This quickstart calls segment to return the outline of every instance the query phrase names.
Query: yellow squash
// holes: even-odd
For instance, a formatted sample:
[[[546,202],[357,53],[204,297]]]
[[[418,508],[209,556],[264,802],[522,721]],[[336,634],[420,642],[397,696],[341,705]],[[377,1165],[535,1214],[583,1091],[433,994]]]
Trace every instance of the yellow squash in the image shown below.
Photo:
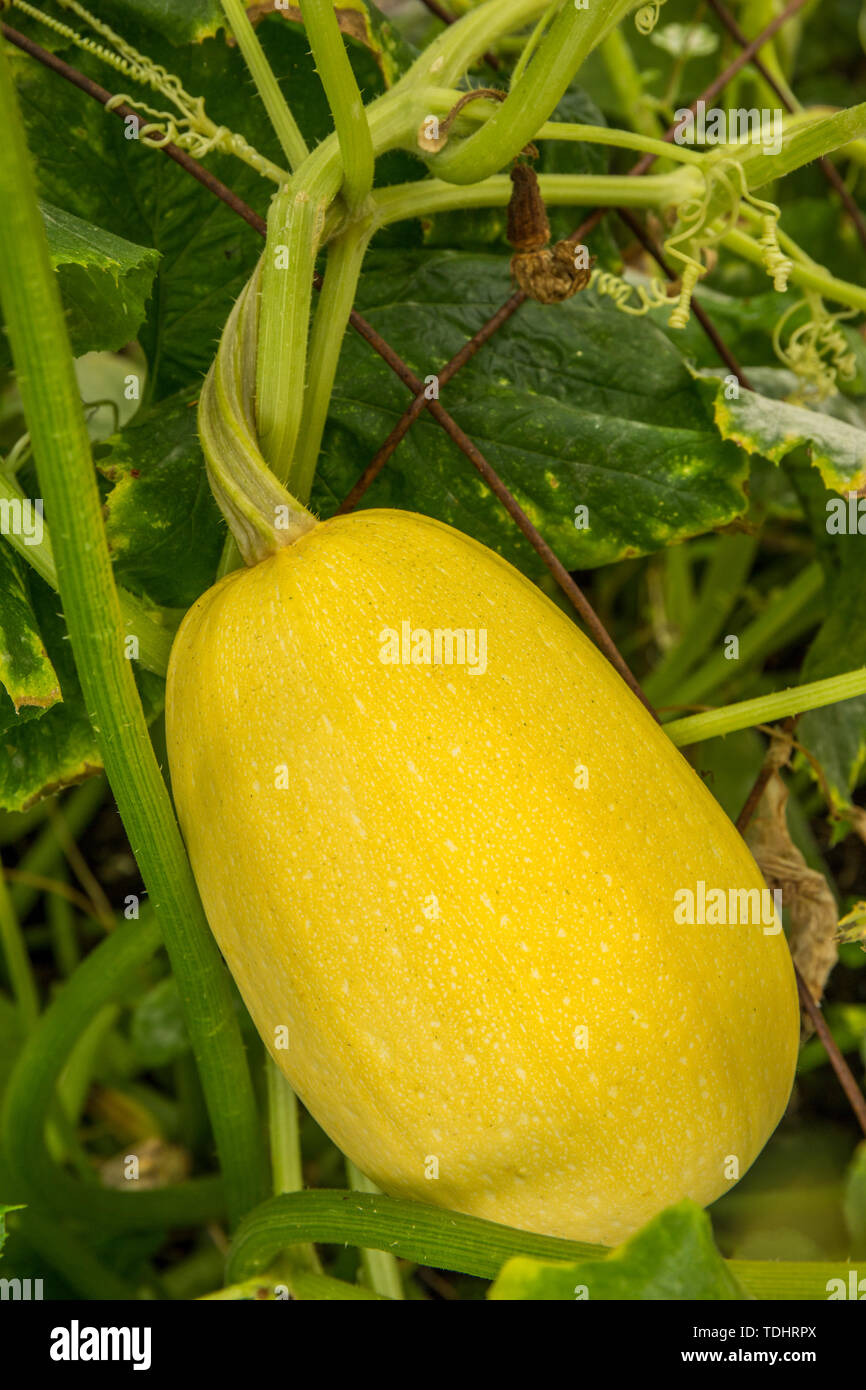
[[[220,582],[194,605],[175,640],[168,680],[168,749],[176,805],[208,919],[260,1033],[302,1100],[343,1151],[388,1193],[413,1197],[516,1226],[591,1241],[617,1243],[660,1209],[686,1195],[709,1204],[746,1171],[775,1127],[788,1101],[797,1051],[798,1011],[790,956],[776,922],[714,925],[682,916],[713,919],[712,893],[765,888],[751,854],[700,780],[603,658],[565,615],[505,561],[452,529],[414,514],[381,510],[319,523],[292,546]]]

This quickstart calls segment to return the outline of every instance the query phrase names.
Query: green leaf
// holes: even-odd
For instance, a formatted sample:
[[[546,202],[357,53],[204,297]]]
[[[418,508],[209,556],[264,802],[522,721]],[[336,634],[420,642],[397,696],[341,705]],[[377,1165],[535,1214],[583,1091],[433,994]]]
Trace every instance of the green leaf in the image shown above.
[[[52,263],[56,267],[74,355],[97,350],[117,351],[133,339],[145,317],[145,306],[159,262],[159,253],[153,249],[137,245],[43,202],[41,208],[46,227]]]
[[[586,568],[647,552],[728,523],[745,510],[746,459],[739,450],[720,441],[697,384],[676,349],[651,322],[622,316],[608,301],[588,291],[554,308],[527,302],[442,392],[442,402],[476,443],[568,568]],[[506,257],[442,252],[435,255],[395,254],[372,261],[361,282],[359,307],[423,380],[438,371],[509,295],[509,271]],[[422,416],[364,497],[362,506],[410,508],[453,524],[535,574],[539,568],[534,554],[476,472],[438,426]],[[363,341],[349,333],[345,342],[312,504],[328,515],[348,492],[409,403],[407,392]],[[588,507],[589,530],[575,527],[575,507]]]
[[[6,1222],[5,1220],[7,1213],[24,1209],[21,1204],[15,1204],[11,1205],[0,1203],[0,1253],[1,1255],[7,1238]]]
[[[20,722],[3,733],[4,758],[0,761],[0,809],[14,811],[24,810],[45,795],[83,779],[103,769],[96,739],[86,712],[57,596],[44,582],[33,576],[29,584],[32,607],[48,656],[56,672],[63,699],[36,719]],[[145,671],[138,671],[137,676],[147,717],[152,719],[161,707],[164,696],[164,681]]]
[[[599,1261],[581,1262],[570,1265],[516,1257],[506,1264],[488,1295],[493,1300],[550,1300],[709,1301],[742,1300],[750,1297],[725,1264],[714,1243],[710,1219],[698,1205],[687,1199],[661,1213],[625,1243]]]
[[[145,1067],[161,1066],[178,1059],[189,1051],[190,1043],[183,1017],[183,1010],[176,980],[172,975],[150,988],[133,1010],[130,1035],[132,1044],[139,1059]]]
[[[34,156],[40,196],[75,216],[161,254],[147,314],[139,339],[148,360],[147,400],[159,399],[199,382],[209,366],[225,320],[262,249],[262,239],[233,212],[168,157],[127,137],[125,123],[43,66],[16,54],[15,66],[29,146]],[[206,113],[215,122],[243,135],[264,155],[281,165],[284,160],[264,110],[253,92],[242,54],[222,35],[176,49],[154,29],[138,24],[131,12],[122,27],[124,37],[178,77],[189,94],[204,97]],[[273,11],[257,31],[279,81],[291,93],[292,109],[311,147],[332,130],[331,116],[303,28]],[[264,216],[274,185],[234,157],[208,154],[206,167]],[[165,109],[167,101],[76,48],[66,54],[74,65],[115,93],[123,91]],[[383,78],[375,56],[361,44],[349,45],[357,77],[367,98],[383,90]],[[184,8],[171,5],[164,14]]]
[[[196,428],[196,400],[184,392],[138,414],[127,427],[94,449],[98,469],[113,486],[105,499],[106,528],[118,583],[162,606],[187,609],[213,581],[226,531],[208,484]]]
[[[5,541],[0,543],[0,680],[9,699],[3,699],[0,711],[0,727],[5,728],[15,724],[22,709],[41,712],[62,699],[57,675],[44,647],[30,601],[24,576],[25,567]]]
[[[102,0],[99,17],[110,21],[118,31],[127,34],[129,18],[145,21],[174,44],[197,42],[213,36],[225,26],[225,15],[219,0],[184,0],[179,5],[178,0]]]
[[[723,439],[734,441],[749,453],[758,453],[778,464],[797,448],[806,444],[813,465],[818,469],[826,487],[840,492],[855,491],[866,485],[866,431],[833,416],[765,396],[753,391],[740,390],[738,398],[726,399],[726,385],[716,379],[706,378],[701,386],[711,404],[715,422]]]

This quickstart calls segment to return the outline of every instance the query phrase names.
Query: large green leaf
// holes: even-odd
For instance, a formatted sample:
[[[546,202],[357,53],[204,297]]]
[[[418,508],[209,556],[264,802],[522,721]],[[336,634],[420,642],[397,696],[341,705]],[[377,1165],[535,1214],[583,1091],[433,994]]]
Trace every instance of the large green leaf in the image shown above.
[[[696,1203],[686,1200],[662,1212],[632,1238],[600,1260],[585,1261],[567,1265],[518,1256],[507,1262],[488,1295],[493,1300],[542,1300],[715,1301],[742,1300],[750,1298],[726,1265],[715,1245],[709,1218]]]
[[[608,301],[586,292],[556,307],[527,303],[442,392],[442,402],[478,445],[568,568],[597,566],[626,556],[652,552],[670,543],[728,523],[744,511],[747,462],[741,451],[720,441],[699,389],[675,347],[649,321],[624,317]],[[393,254],[373,262],[362,279],[359,307],[423,379],[436,373],[501,304],[509,292],[508,257],[442,252],[435,255]],[[440,428],[424,417],[417,422],[363,500],[363,505],[407,507],[449,522],[500,551],[532,573],[535,559],[514,525],[458,449]],[[319,511],[329,514],[346,494],[410,401],[405,390],[362,340],[346,336],[314,498]],[[575,508],[588,507],[589,530],[575,527]]]
[[[118,350],[133,338],[145,317],[145,308],[159,260],[158,251],[137,245],[43,202],[41,208],[45,224],[52,261],[57,270],[73,352],[78,355],[97,350]]]
[[[186,608],[212,583],[226,531],[208,484],[196,428],[196,400],[184,392],[140,413],[126,428],[95,448],[98,469],[113,485],[105,500],[106,528],[118,582],[162,606]]]

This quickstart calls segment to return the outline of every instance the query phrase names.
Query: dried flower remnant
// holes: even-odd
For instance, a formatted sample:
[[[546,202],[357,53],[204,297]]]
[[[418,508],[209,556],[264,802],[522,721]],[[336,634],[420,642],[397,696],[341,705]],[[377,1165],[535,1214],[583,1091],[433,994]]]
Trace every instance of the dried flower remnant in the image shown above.
[[[550,226],[534,168],[526,164],[515,164],[511,171],[513,188],[508,207],[507,237],[515,252],[510,261],[512,273],[520,289],[529,297],[543,304],[554,304],[564,301],[588,285],[595,258],[589,258],[584,248],[576,246],[571,240],[563,240],[550,247]]]

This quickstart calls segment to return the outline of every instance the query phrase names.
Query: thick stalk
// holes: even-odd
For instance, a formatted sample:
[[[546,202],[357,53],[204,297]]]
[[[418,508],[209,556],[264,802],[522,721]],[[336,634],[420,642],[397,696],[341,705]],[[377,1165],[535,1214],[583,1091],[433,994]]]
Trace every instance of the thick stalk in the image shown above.
[[[433,40],[395,86],[394,92],[407,88],[417,88],[421,83],[436,81],[449,86],[453,85],[465,74],[469,67],[502,37],[509,33],[519,31],[539,18],[548,8],[549,0],[488,0],[463,16]]]
[[[374,1249],[364,1248],[360,1251],[361,1263],[367,1287],[379,1294],[394,1300],[404,1300],[403,1284],[397,1259],[389,1252]],[[381,1195],[379,1189],[347,1158],[346,1168],[350,1186],[354,1191]]]
[[[300,502],[307,503],[311,490],[345,331],[355,298],[359,276],[371,232],[370,224],[351,223],[346,230],[329,244],[326,270],[321,292],[317,303],[310,343],[310,367],[298,442],[287,485]]]
[[[684,746],[837,703],[866,694],[866,667],[717,709],[685,717],[663,725],[664,731],[679,748]]]
[[[303,0],[302,13],[316,66],[327,97],[339,142],[344,174],[342,191],[350,210],[355,210],[363,203],[372,188],[374,172],[374,151],[363,102],[345,47],[332,0]]]
[[[51,266],[5,45],[0,41],[0,127],[4,132],[4,157],[0,164],[0,285],[3,309],[52,537],[65,618],[88,713],[96,730],[108,778],[159,920],[183,1001],[185,1018],[201,1074],[233,1219],[255,1203],[264,1191],[265,1168],[252,1086],[226,970],[206,923],[168,795],[151,743],[129,661],[125,658],[123,621],[114,581],[88,439],[59,292]]]
[[[289,475],[302,420],[310,311],[315,263],[326,209],[338,190],[340,179],[339,163],[335,169],[332,161],[309,180],[300,175],[290,187],[275,195],[269,210],[267,240],[263,259],[259,313],[256,382],[256,410],[260,448],[276,477],[284,483]]]
[[[310,311],[316,255],[322,238],[326,210],[339,192],[344,177],[338,136],[330,135],[317,147],[287,188],[276,195],[269,211],[266,249],[263,257],[256,366],[256,414],[261,451],[280,483],[289,476],[303,416]],[[366,108],[374,151],[378,154],[396,147],[410,145],[426,108],[427,89],[397,91],[396,87]]]
[[[627,14],[639,4],[641,0],[595,0],[587,10],[576,10],[573,5],[564,4],[541,42],[533,60],[511,89],[507,98],[494,112],[481,130],[464,141],[447,146],[430,160],[430,164],[437,177],[460,184],[476,182],[497,172],[517,156],[553,112],[586,57]]]
[[[552,206],[584,206],[663,207],[683,201],[698,188],[689,169],[679,169],[668,174],[646,175],[640,179],[623,176],[554,174],[539,174],[538,183],[544,202]],[[425,217],[440,212],[468,208],[507,206],[513,187],[509,177],[497,174],[476,184],[466,186],[451,184],[432,178],[376,190],[373,195],[376,225],[381,226],[409,218]]]
[[[228,1261],[228,1278],[233,1281],[246,1279],[268,1266],[277,1251],[296,1240],[317,1240],[391,1251],[394,1255],[421,1264],[490,1279],[496,1277],[507,1259],[518,1256],[570,1263],[602,1258],[609,1253],[607,1248],[541,1235],[422,1204],[379,1195],[320,1190],[265,1202],[246,1219],[236,1235]],[[801,1262],[726,1260],[730,1272],[758,1299],[827,1300],[827,1280],[840,1277],[847,1286],[850,1265],[845,1262]]]
[[[307,156],[308,152],[303,136],[288,106],[247,14],[243,0],[221,0],[222,6],[281,146],[292,170],[296,169]]]

